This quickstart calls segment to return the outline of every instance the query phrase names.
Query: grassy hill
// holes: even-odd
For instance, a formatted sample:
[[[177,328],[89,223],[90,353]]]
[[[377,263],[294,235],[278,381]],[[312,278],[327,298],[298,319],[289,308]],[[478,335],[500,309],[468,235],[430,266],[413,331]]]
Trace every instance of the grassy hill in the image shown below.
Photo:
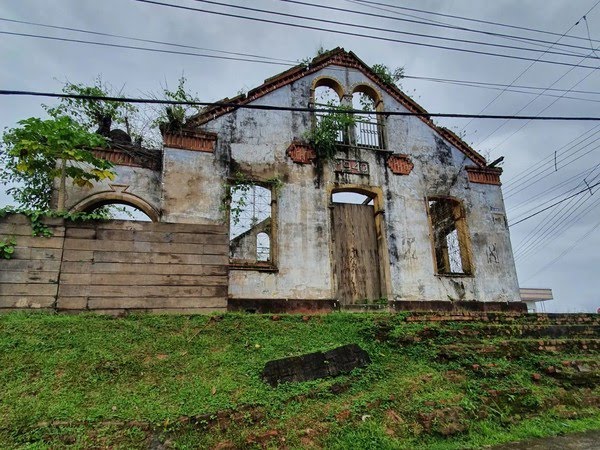
[[[497,314],[439,316],[432,314],[358,314],[336,313],[320,316],[227,314],[211,316],[132,316],[116,319],[101,316],[10,313],[0,316],[0,448],[220,448],[330,448],[334,449],[473,448],[526,438],[600,429],[599,315],[516,316]],[[271,387],[261,380],[260,373],[268,360],[334,348],[347,343],[358,343],[372,358],[372,365],[335,378]]]

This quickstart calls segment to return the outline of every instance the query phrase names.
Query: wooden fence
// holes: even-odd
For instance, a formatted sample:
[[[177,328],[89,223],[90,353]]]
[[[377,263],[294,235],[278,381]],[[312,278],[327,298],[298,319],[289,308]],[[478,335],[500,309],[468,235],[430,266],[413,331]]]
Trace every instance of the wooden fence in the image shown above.
[[[74,222],[52,219],[44,221],[53,233],[52,238],[32,237],[29,219],[19,215],[12,215],[0,220],[0,239],[14,237],[17,243],[13,258],[0,260],[0,309],[19,309],[34,308],[79,311],[87,310],[115,314],[131,311],[190,313],[200,313],[226,309],[228,285],[228,236],[226,226],[117,221],[95,222]]]

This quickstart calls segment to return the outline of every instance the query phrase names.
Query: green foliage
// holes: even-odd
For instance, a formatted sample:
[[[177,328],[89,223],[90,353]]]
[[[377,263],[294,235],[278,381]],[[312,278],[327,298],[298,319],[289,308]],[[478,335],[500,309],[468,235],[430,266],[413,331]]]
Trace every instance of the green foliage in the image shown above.
[[[348,112],[351,108],[344,106],[338,106],[329,101],[326,108],[332,111],[326,114],[318,116],[315,124],[310,131],[305,134],[305,138],[315,150],[318,160],[323,161],[329,161],[334,159],[338,147],[340,134],[345,135],[352,126],[356,125],[356,119],[353,114]]]
[[[11,259],[13,255],[16,244],[16,239],[13,237],[7,237],[9,238],[0,239],[0,259]]]
[[[392,70],[387,66],[383,64],[374,64],[371,68],[382,80],[388,84],[393,85],[399,86],[399,82],[404,76],[404,67],[399,67]]]
[[[299,64],[304,65],[302,66],[308,67],[313,60],[314,59],[328,52],[329,50],[324,48],[323,45],[320,45],[316,52],[314,56],[309,56],[302,59],[298,60]]]
[[[186,122],[186,118],[193,113],[198,113],[200,110],[198,106],[179,104],[175,104],[165,107],[160,113],[158,118],[152,123],[160,128],[162,132],[177,132],[182,130]],[[178,85],[175,91],[168,90],[168,87],[163,88],[163,93],[164,99],[176,102],[200,102],[199,98],[195,95],[190,94],[187,90],[185,84],[188,80],[182,75],[178,81]]]
[[[68,116],[91,132],[100,127],[108,117],[112,123],[126,125],[128,134],[132,134],[129,128],[129,123],[131,119],[138,111],[136,107],[129,103],[117,101],[103,101],[74,98],[61,98],[58,106],[52,107],[45,105],[43,107],[51,117],[62,116]],[[89,86],[82,83],[73,83],[66,81],[61,91],[66,94],[87,96],[104,97],[120,97],[122,93],[120,91],[115,93],[115,89],[103,82],[99,75],[94,81],[93,85]]]
[[[51,237],[53,234],[50,228],[44,223],[44,219],[56,218],[60,218],[71,221],[106,220],[112,219],[112,214],[111,209],[105,208],[99,208],[91,212],[74,212],[51,210],[30,209],[8,206],[0,209],[0,218],[4,217],[10,214],[22,214],[29,218],[32,229],[32,235],[42,237]]]
[[[480,448],[528,438],[600,429],[600,409],[589,402],[600,394],[598,385],[587,389],[565,386],[548,375],[540,382],[531,381],[531,372],[538,371],[541,355],[533,351],[528,357],[501,360],[466,349],[461,358],[449,362],[438,356],[441,345],[438,336],[402,344],[379,333],[385,329],[396,335],[427,333],[431,323],[406,322],[401,314],[367,314],[335,313],[303,319],[302,315],[277,315],[222,314],[210,316],[168,316],[134,315],[117,319],[93,315],[65,315],[13,313],[0,316],[0,378],[2,382],[2,413],[0,417],[0,448],[147,448],[152,441],[182,449],[226,447],[239,448],[401,448],[446,449]],[[355,342],[368,352],[373,362],[367,367],[339,377],[271,387],[262,381],[260,373],[268,360],[330,349]],[[469,333],[490,326],[485,323],[436,323],[440,337],[445,331],[477,344],[486,338]],[[506,374],[490,376],[481,373],[486,364],[500,365]],[[582,357],[558,352],[549,354],[553,364]],[[476,371],[470,366],[475,362],[482,367]]]
[[[56,115],[46,120],[31,118],[19,121],[19,127],[8,130],[3,134],[0,160],[7,169],[0,174],[0,181],[19,183],[8,191],[18,203],[24,207],[35,209],[48,209],[50,205],[52,185],[55,178],[65,179],[71,178],[74,184],[83,187],[90,187],[93,181],[99,181],[105,179],[114,179],[115,175],[112,169],[112,164],[94,156],[90,148],[106,146],[106,140],[101,136],[90,132],[83,126],[74,121],[71,117],[64,115]],[[64,209],[64,204],[59,204],[59,209]]]

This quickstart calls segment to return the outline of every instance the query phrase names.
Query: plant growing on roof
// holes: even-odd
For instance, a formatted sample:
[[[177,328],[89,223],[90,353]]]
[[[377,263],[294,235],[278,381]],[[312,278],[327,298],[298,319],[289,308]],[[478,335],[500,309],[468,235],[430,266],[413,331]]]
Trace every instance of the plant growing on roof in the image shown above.
[[[404,67],[398,67],[392,70],[387,66],[383,64],[375,64],[370,68],[375,73],[385,82],[391,85],[394,85],[400,88],[399,81],[404,78]]]
[[[162,133],[169,132],[179,132],[183,130],[187,116],[193,113],[197,113],[201,110],[198,106],[183,104],[173,104],[165,107],[160,113],[158,117],[153,123],[156,127],[157,125]],[[163,93],[164,99],[176,102],[188,103],[199,102],[199,98],[195,95],[190,94],[186,89],[185,83],[188,81],[183,75],[179,79],[177,88],[173,91],[169,90],[168,87],[163,88]]]

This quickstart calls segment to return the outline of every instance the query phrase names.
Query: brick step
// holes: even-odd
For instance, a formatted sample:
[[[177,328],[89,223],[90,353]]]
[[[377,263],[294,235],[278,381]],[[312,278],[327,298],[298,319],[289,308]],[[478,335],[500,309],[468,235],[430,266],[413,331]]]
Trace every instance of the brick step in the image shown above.
[[[597,360],[582,360],[564,361],[560,364],[556,365],[551,365],[541,364],[542,368],[542,372],[551,377],[573,386],[584,387],[589,387],[593,388],[600,385],[600,362]]]
[[[457,328],[452,328],[443,326],[430,328],[426,327],[419,331],[414,335],[423,338],[451,338],[463,342],[473,340],[480,340],[484,338],[512,337],[519,338],[551,338],[556,339],[579,338],[584,338],[595,339],[600,338],[600,325],[580,324],[567,324],[561,325],[549,324],[515,324],[511,325],[499,324],[481,324],[469,323]]]
[[[513,324],[541,324],[564,325],[600,325],[600,314],[589,314],[585,313],[573,314],[552,313],[542,314],[527,314],[511,313],[489,312],[448,312],[444,313],[426,312],[412,312],[404,319],[408,322],[461,322],[459,323],[472,322],[495,323],[510,325]]]
[[[458,359],[470,355],[492,356],[496,357],[503,356],[509,358],[516,358],[528,353],[562,352],[566,351],[577,354],[590,354],[600,352],[600,339],[553,339],[547,340],[525,339],[511,339],[513,340],[502,341],[486,344],[456,344],[440,346],[438,352],[438,357],[451,360]]]

